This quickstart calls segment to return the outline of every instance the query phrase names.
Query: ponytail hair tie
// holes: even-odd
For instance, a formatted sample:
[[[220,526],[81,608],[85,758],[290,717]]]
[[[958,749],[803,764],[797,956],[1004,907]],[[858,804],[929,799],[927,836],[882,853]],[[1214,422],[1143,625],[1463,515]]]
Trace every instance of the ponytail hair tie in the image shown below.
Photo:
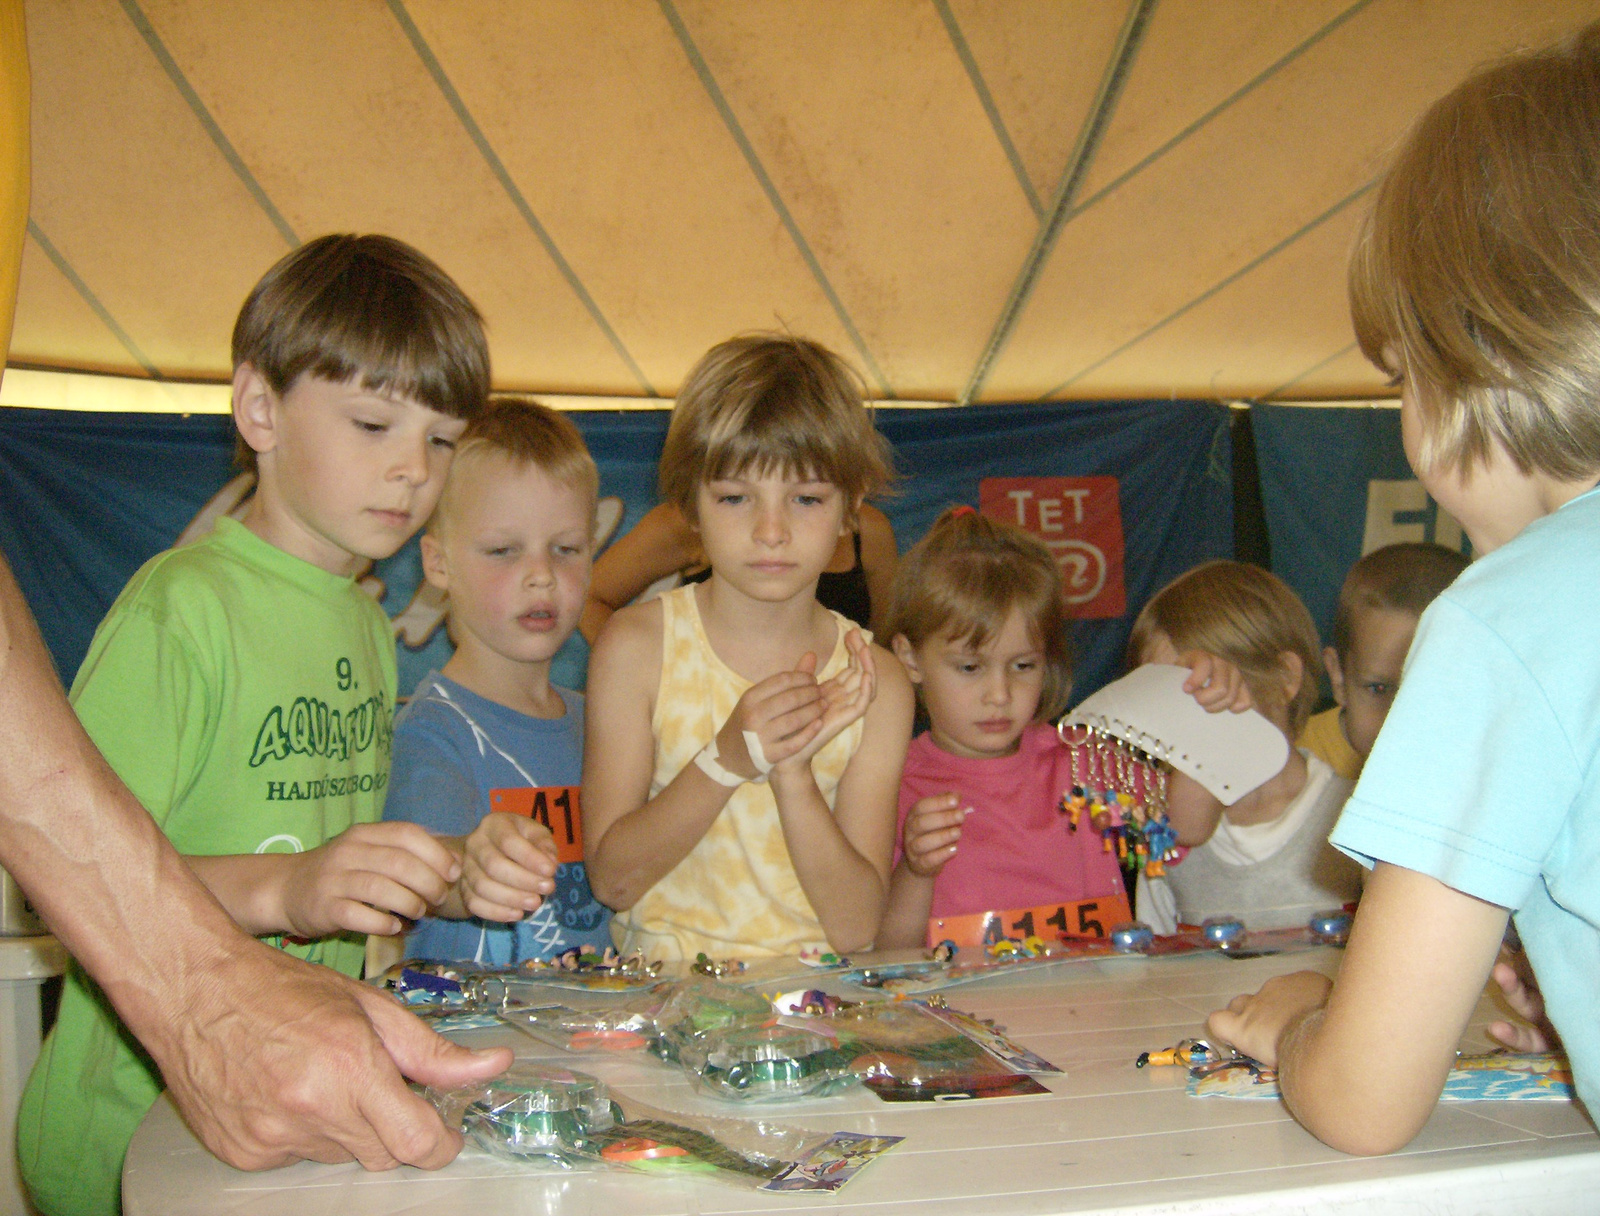
[[[950,513],[951,518],[957,518],[968,515],[976,515],[978,512],[970,505],[963,504],[951,508]]]

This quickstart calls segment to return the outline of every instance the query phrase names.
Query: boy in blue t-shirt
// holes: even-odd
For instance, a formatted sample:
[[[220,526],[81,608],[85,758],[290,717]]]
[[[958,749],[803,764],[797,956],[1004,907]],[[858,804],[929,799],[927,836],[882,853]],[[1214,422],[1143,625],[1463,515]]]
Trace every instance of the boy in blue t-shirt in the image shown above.
[[[552,958],[574,947],[607,943],[610,912],[595,900],[585,874],[579,811],[585,699],[550,683],[550,662],[576,627],[585,598],[593,556],[598,471],[576,427],[558,412],[532,402],[500,398],[467,429],[422,549],[426,578],[449,595],[449,629],[457,651],[440,671],[428,674],[396,721],[392,776],[384,817],[415,822],[451,840],[462,853],[462,877],[432,916],[419,922],[405,944],[412,957],[497,965]]]

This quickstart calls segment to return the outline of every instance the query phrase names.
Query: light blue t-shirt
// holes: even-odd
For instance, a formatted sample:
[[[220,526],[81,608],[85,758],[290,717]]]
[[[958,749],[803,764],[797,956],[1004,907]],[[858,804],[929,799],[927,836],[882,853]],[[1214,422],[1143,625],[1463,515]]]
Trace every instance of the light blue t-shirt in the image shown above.
[[[581,694],[556,687],[567,711],[558,719],[538,719],[488,700],[436,672],[421,681],[408,705],[395,718],[392,769],[384,819],[412,821],[439,835],[466,836],[493,809],[531,809],[551,827],[559,849],[573,859],[557,866],[555,889],[538,911],[511,925],[479,920],[422,919],[406,940],[407,957],[504,965],[550,958],[578,945],[609,945],[610,911],[594,899],[583,865],[576,790],[581,781],[585,702]]]
[[[1396,700],[1331,840],[1363,862],[1381,860],[1432,876],[1456,890],[1510,909],[1539,980],[1548,1014],[1568,1049],[1579,1094],[1592,1112],[1600,1109],[1600,833],[1600,489],[1575,499],[1470,566],[1422,615]]]

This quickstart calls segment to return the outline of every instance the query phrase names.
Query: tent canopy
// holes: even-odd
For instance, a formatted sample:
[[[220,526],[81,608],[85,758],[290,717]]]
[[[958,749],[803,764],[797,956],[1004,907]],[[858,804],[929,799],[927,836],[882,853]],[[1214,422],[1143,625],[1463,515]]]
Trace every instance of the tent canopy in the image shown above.
[[[487,316],[498,387],[555,393],[669,397],[707,346],[743,329],[783,327],[818,338],[853,360],[878,396],[958,402],[1103,397],[1362,397],[1387,393],[1352,343],[1343,268],[1355,225],[1386,155],[1420,110],[1483,59],[1553,39],[1600,15],[1597,0],[408,0],[32,0],[26,6],[33,93],[33,193],[11,353],[12,365],[213,381],[227,378],[231,319],[258,274],[297,243],[326,231],[386,231],[418,245],[454,275]]]

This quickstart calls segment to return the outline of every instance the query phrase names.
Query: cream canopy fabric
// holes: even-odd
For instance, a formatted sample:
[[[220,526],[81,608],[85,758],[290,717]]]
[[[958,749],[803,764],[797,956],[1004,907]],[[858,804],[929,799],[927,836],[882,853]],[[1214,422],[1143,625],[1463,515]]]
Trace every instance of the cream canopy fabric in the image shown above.
[[[1423,107],[1483,59],[1565,34],[1600,15],[1600,0],[26,0],[32,86],[33,190],[10,358],[13,365],[200,380],[226,379],[231,319],[254,278],[297,242],[331,230],[386,231],[415,243],[446,267],[485,310],[501,388],[632,397],[671,394],[705,347],[742,329],[786,327],[834,345],[883,397],[961,401],[1128,396],[1366,397],[1386,392],[1353,346],[1344,299],[1343,259],[1384,154]]]

